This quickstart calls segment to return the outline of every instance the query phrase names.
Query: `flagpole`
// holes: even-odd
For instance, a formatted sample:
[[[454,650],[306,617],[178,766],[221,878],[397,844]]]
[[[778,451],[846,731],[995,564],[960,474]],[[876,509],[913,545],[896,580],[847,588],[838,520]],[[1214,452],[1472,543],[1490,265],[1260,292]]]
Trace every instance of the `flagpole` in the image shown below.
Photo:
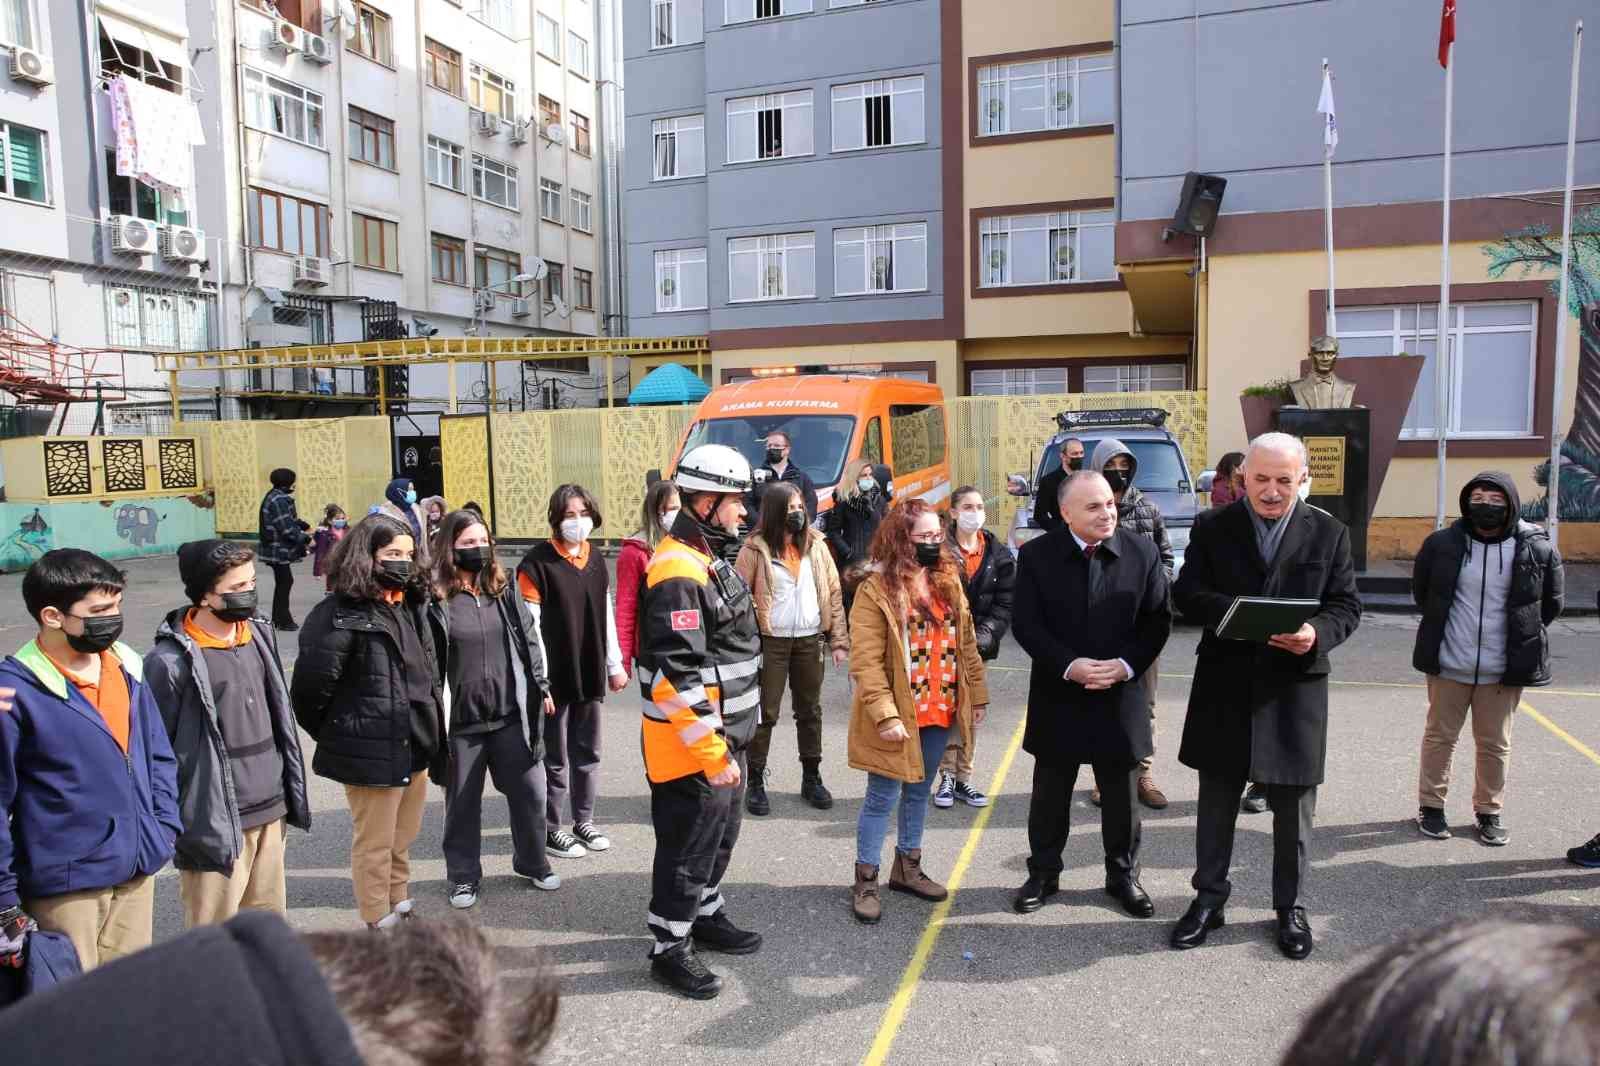
[[[1335,303],[1336,299],[1333,232],[1333,204],[1331,163],[1333,148],[1325,133],[1325,148],[1323,170],[1325,193],[1325,236],[1328,278],[1325,319],[1325,335],[1337,338]],[[1331,78],[1328,60],[1324,57],[1322,67],[1325,83]]]
[[[1436,324],[1435,415],[1437,446],[1436,529],[1444,528],[1447,502],[1447,443],[1450,336],[1451,332],[1450,305],[1450,251],[1452,137],[1453,111],[1454,41],[1450,40],[1446,57],[1446,77],[1441,256],[1441,281],[1438,317]]]
[[[1576,24],[1572,57],[1566,166],[1561,230],[1562,242],[1552,408],[1551,454],[1548,481],[1548,506],[1547,529],[1552,548],[1558,547],[1559,519],[1559,479],[1563,438],[1559,424],[1564,393],[1564,375],[1568,330],[1567,315],[1570,279],[1569,274],[1572,243],[1572,217],[1577,117],[1583,23],[1581,17]]]

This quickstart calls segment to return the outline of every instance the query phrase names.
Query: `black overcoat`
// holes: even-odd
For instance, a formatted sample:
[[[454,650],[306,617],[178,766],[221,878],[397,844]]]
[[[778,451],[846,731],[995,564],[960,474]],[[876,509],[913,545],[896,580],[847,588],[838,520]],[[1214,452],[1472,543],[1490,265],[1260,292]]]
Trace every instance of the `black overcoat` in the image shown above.
[[[1168,581],[1157,550],[1149,538],[1120,529],[1097,550],[1094,567],[1101,572],[1091,601],[1088,563],[1068,528],[1061,527],[1024,545],[1019,558],[1013,614],[1013,633],[1032,661],[1023,749],[1048,765],[1096,764],[1131,767],[1154,750],[1147,692],[1138,681],[1157,659],[1171,632]],[[1064,678],[1067,668],[1077,658],[1124,659],[1134,672],[1134,680],[1094,692]]]
[[[1329,514],[1302,501],[1295,505],[1274,562],[1270,568],[1262,561],[1246,500],[1198,515],[1173,592],[1174,603],[1187,619],[1204,624],[1179,757],[1182,763],[1198,770],[1267,784],[1320,785],[1324,776],[1327,732],[1329,655],[1357,629],[1361,614],[1347,527]],[[1300,656],[1262,644],[1218,638],[1214,630],[1237,596],[1317,599],[1322,606],[1310,620],[1318,638],[1310,652]]]

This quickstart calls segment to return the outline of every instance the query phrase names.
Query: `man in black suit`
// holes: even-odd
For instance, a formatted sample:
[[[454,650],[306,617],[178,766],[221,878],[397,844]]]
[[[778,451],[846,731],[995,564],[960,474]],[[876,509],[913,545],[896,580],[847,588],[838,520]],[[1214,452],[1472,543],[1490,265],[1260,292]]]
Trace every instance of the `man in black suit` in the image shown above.
[[[1203,945],[1209,931],[1224,925],[1224,907],[1231,889],[1228,875],[1241,794],[1250,780],[1265,786],[1273,813],[1273,891],[1279,949],[1290,959],[1306,958],[1315,942],[1300,899],[1318,787],[1325,774],[1329,653],[1356,631],[1361,614],[1346,526],[1328,514],[1296,498],[1306,474],[1307,456],[1303,441],[1282,433],[1268,433],[1252,441],[1245,462],[1246,499],[1198,516],[1172,597],[1183,615],[1204,625],[1179,758],[1182,763],[1199,771],[1197,865],[1192,884],[1198,895],[1171,934],[1172,947],[1183,949]],[[1222,639],[1214,631],[1238,595],[1317,600],[1322,606],[1296,632],[1274,635],[1267,644]]]
[[[1118,529],[1115,495],[1100,472],[1073,472],[1061,485],[1058,503],[1065,525],[1024,545],[1020,555],[1013,615],[1013,632],[1032,660],[1024,749],[1036,758],[1029,814],[1029,875],[1013,901],[1018,913],[1032,913],[1057,891],[1063,851],[1070,829],[1071,794],[1081,765],[1091,764],[1100,783],[1107,892],[1133,917],[1151,918],[1155,908],[1139,882],[1140,815],[1136,792],[1140,761],[1154,750],[1148,701],[1140,679],[1160,655],[1171,631],[1167,576],[1153,542],[1141,535]]]

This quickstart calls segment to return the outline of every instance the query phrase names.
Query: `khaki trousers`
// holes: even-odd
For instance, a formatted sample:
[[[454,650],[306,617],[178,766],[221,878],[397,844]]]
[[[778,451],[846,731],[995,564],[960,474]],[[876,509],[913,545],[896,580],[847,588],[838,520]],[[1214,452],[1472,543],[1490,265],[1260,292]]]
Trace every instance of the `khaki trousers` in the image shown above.
[[[958,739],[947,747],[939,768],[942,773],[946,774],[963,783],[970,783],[974,767],[973,756],[976,744],[978,726],[975,720],[971,732],[971,743],[964,747],[959,740],[959,731],[952,722],[951,736]]]
[[[117,886],[35,899],[23,899],[23,906],[42,929],[63,934],[74,944],[84,973],[122,956],[130,955],[151,945],[153,937],[154,876],[137,876]]]
[[[361,919],[370,925],[389,915],[395,905],[409,898],[409,848],[420,831],[428,780],[427,771],[413,773],[410,784],[394,787],[346,786],[347,800],[351,811],[353,832],[351,864],[354,893]]]
[[[179,870],[179,891],[184,910],[186,928],[223,923],[244,909],[257,909],[286,914],[285,823],[283,818],[243,831],[243,850],[229,873]]]
[[[1450,781],[1452,759],[1458,737],[1470,711],[1476,755],[1473,803],[1476,814],[1498,814],[1502,811],[1508,765],[1513,714],[1520,702],[1522,688],[1499,685],[1470,685],[1431,675],[1427,679],[1429,705],[1421,748],[1419,783],[1419,806],[1444,809]]]

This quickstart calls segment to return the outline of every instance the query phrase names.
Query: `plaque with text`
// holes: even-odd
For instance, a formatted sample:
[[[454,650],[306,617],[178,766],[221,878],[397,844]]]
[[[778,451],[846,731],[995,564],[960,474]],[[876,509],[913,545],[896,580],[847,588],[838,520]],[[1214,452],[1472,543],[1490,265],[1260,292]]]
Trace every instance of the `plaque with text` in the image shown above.
[[[1331,495],[1342,496],[1345,490],[1346,440],[1343,436],[1308,436],[1303,439],[1309,455],[1309,472],[1312,479],[1312,492],[1318,495]]]
[[[1307,448],[1311,479],[1309,501],[1337,518],[1349,528],[1352,558],[1358,571],[1366,570],[1366,539],[1370,510],[1369,503],[1370,411],[1362,407],[1339,409],[1310,409],[1283,407],[1274,413],[1275,428],[1300,438]]]

